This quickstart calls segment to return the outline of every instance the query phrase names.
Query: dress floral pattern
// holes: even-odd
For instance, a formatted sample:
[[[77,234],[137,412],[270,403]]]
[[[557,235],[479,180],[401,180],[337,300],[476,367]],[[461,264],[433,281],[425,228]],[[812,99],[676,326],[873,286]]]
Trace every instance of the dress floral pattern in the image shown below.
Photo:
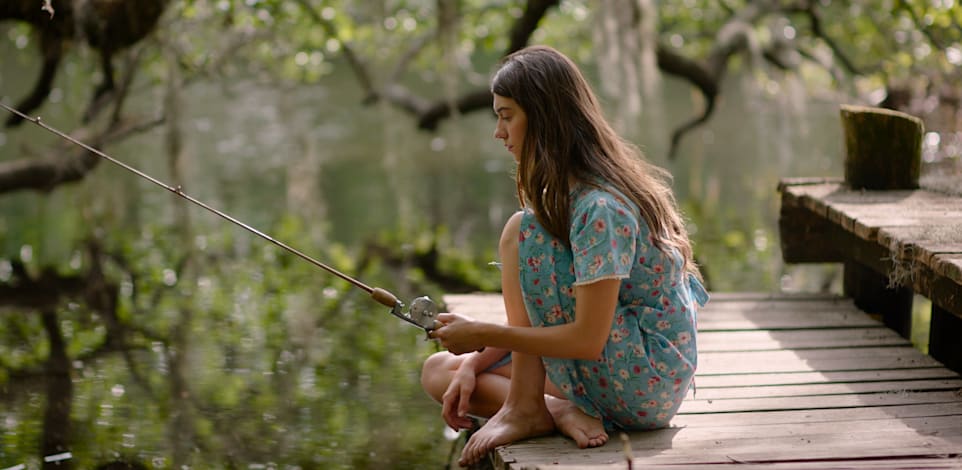
[[[621,279],[619,300],[606,346],[595,361],[543,357],[547,376],[568,398],[587,414],[601,419],[607,429],[639,430],[665,427],[676,413],[692,382],[697,362],[696,337],[696,308],[709,300],[701,282],[683,270],[681,256],[675,250],[666,254],[652,244],[647,223],[640,217],[634,204],[614,189],[579,185],[572,193],[573,210],[570,248],[544,230],[530,210],[523,213],[520,237],[521,284],[528,315],[533,326],[551,326],[575,321],[575,286],[611,278]]]

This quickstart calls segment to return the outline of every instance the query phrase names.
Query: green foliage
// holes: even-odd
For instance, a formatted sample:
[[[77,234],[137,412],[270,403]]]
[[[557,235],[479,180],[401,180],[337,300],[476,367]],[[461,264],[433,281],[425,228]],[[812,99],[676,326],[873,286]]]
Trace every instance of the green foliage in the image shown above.
[[[778,234],[771,229],[772,225],[763,219],[763,212],[748,212],[726,209],[727,213],[720,214],[716,211],[708,213],[703,206],[695,201],[687,201],[683,206],[683,210],[690,219],[691,237],[696,257],[711,291],[735,291],[748,288],[753,291],[774,291],[778,289],[777,274],[781,267],[777,245]]]

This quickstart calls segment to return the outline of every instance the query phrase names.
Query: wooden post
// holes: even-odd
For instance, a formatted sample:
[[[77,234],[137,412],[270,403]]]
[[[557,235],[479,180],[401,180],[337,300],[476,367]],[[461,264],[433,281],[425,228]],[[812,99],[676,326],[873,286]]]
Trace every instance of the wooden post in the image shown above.
[[[947,367],[962,374],[962,343],[959,335],[962,330],[962,318],[938,306],[933,303],[930,327],[929,355],[943,363]]]
[[[905,190],[918,188],[921,169],[921,145],[923,134],[923,122],[914,116],[886,109],[846,105],[842,105],[840,111],[845,143],[845,181],[852,189],[881,190]],[[887,288],[887,279],[874,273],[870,268],[846,260],[843,287],[844,293],[854,299],[856,305],[867,312],[881,314],[885,324],[906,338],[910,337],[913,291],[911,287]]]
[[[918,189],[921,169],[921,146],[923,134],[923,125],[920,119],[907,114],[886,109],[846,105],[842,105],[840,111],[844,134],[846,151],[845,162],[845,181],[854,189],[885,190]]]

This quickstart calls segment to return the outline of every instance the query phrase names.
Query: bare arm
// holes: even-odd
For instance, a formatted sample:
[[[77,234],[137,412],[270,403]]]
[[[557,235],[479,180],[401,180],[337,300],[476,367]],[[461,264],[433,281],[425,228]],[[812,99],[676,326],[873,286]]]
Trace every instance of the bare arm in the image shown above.
[[[575,287],[576,298],[575,321],[568,324],[548,327],[512,326],[472,321],[459,315],[441,314],[438,319],[446,326],[435,331],[433,336],[441,340],[442,344],[452,352],[458,354],[486,347],[502,348],[527,354],[549,357],[595,359],[599,356],[606,343],[614,316],[621,281],[617,279],[606,279]]]
[[[487,347],[482,351],[476,351],[465,358],[460,367],[471,371],[476,375],[480,374],[494,364],[510,351],[503,348],[491,347]]]

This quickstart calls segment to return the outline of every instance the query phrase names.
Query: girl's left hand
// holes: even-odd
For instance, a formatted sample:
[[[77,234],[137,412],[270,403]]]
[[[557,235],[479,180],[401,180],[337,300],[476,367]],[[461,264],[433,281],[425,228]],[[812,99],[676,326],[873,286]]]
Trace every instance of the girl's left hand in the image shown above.
[[[441,323],[441,326],[430,333],[431,338],[438,339],[445,348],[453,354],[458,355],[483,349],[485,345],[478,340],[479,327],[484,324],[481,322],[477,322],[465,316],[449,313],[442,313],[437,316],[437,321]]]

